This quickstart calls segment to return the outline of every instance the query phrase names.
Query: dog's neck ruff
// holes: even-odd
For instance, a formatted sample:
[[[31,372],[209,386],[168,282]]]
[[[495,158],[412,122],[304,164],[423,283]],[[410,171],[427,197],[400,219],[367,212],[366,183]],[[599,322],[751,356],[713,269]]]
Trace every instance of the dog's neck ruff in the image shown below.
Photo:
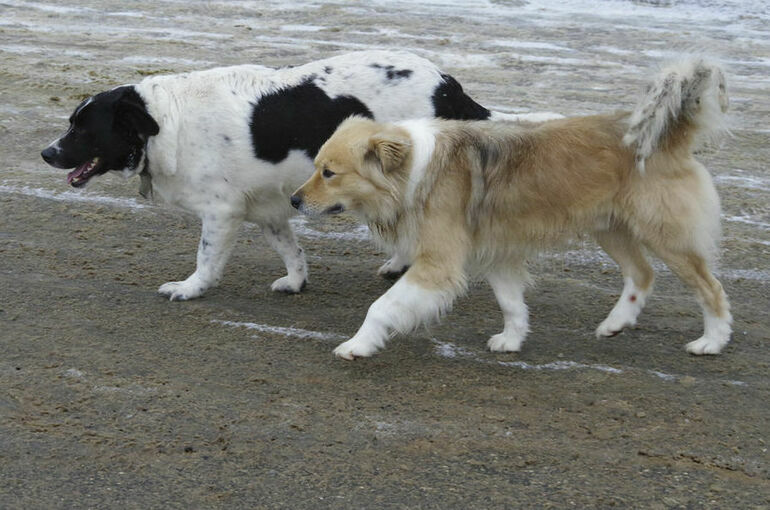
[[[412,163],[410,168],[405,197],[407,204],[411,204],[422,181],[426,170],[432,158],[436,142],[436,128],[432,119],[415,119],[399,122],[398,125],[407,131],[412,141],[411,153],[412,157]]]

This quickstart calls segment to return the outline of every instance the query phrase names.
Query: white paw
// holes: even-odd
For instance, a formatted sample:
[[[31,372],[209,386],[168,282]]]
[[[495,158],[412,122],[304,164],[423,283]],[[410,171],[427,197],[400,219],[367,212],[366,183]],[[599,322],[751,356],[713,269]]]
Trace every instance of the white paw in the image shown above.
[[[305,287],[307,283],[307,279],[292,279],[288,276],[284,276],[274,281],[271,285],[271,290],[273,291],[293,294],[301,292]]]
[[[372,343],[353,338],[341,344],[335,348],[333,352],[335,356],[350,361],[360,357],[369,357],[376,353],[378,349],[376,345]]]
[[[501,333],[493,336],[487,341],[488,348],[493,352],[519,352],[524,339],[522,336]]]
[[[386,278],[394,279],[399,277],[408,269],[409,265],[404,263],[398,256],[395,256],[390,259],[378,269],[377,274]]]
[[[637,320],[626,317],[618,316],[611,313],[597,328],[595,333],[597,338],[608,337],[612,337],[618,334],[627,327],[634,326]]]
[[[196,298],[201,296],[205,290],[203,286],[197,279],[192,281],[189,277],[187,280],[174,282],[168,282],[160,286],[158,290],[159,294],[169,297],[169,300],[174,301],[182,301]]]
[[[691,354],[696,355],[712,355],[719,354],[724,346],[728,343],[729,339],[725,340],[721,340],[718,338],[709,337],[704,335],[703,337],[691,342],[686,345],[686,351]]]

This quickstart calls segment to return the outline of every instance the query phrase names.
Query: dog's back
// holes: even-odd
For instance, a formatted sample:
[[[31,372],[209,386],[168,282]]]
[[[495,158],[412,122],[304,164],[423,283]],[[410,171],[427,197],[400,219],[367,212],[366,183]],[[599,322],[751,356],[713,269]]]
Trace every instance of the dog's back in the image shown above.
[[[579,232],[593,229],[598,222],[606,224],[613,210],[615,200],[629,181],[629,174],[633,171],[634,155],[622,142],[628,113],[613,114],[556,120],[532,127],[494,122],[439,122],[433,161],[426,170],[425,184],[434,188],[431,193],[423,193],[427,200],[441,200],[447,202],[430,206],[443,209],[462,208],[469,227],[473,232],[475,245],[484,247],[483,253],[490,254],[493,246],[504,250],[513,247],[536,249]]]
[[[556,241],[575,234],[604,228],[612,222],[649,222],[656,213],[687,216],[691,224],[703,230],[703,245],[713,245],[718,235],[718,199],[708,174],[691,154],[697,140],[722,130],[727,103],[724,75],[718,66],[700,59],[688,59],[666,67],[652,83],[634,111],[555,120],[533,126],[486,122],[477,123],[445,122],[438,125],[433,164],[426,174],[441,173],[441,178],[427,179],[434,186],[452,186],[465,190],[463,203],[468,221],[480,245],[539,245]],[[454,183],[442,183],[454,168]]]

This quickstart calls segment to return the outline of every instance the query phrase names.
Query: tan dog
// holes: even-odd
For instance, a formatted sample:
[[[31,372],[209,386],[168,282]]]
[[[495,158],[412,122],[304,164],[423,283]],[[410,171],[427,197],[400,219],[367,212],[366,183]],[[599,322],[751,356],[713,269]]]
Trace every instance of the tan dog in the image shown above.
[[[523,295],[528,278],[525,260],[544,248],[588,232],[621,267],[625,284],[617,304],[596,331],[597,337],[612,336],[635,323],[652,288],[653,272],[642,251],[645,247],[663,260],[695,293],[704,311],[704,336],[686,345],[691,354],[717,354],[730,341],[731,319],[727,297],[710,270],[719,235],[720,202],[708,171],[691,156],[696,136],[717,130],[728,106],[723,74],[718,67],[695,58],[665,68],[634,111],[550,121],[530,127],[507,123],[419,120],[384,125],[364,118],[348,118],[318,152],[314,175],[292,196],[292,204],[307,215],[350,211],[368,225],[376,239],[412,265],[402,278],[372,304],[357,335],[337,347],[334,354],[346,359],[373,355],[396,332],[404,333],[441,315],[465,289],[469,278],[485,278],[491,285],[504,315],[504,331],[488,340],[491,351],[519,351],[529,327]]]

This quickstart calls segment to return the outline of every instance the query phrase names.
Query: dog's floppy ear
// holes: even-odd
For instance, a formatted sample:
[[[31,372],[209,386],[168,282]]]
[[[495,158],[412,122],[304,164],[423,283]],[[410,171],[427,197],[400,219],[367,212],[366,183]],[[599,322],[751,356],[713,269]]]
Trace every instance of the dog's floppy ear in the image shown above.
[[[159,127],[157,123],[147,111],[146,104],[136,91],[131,87],[125,87],[125,89],[119,98],[116,104],[116,119],[134,130],[145,138],[151,136],[157,135],[159,131]]]
[[[387,173],[400,168],[406,161],[412,143],[408,137],[393,132],[383,131],[370,137],[367,156],[375,158],[384,172]]]

